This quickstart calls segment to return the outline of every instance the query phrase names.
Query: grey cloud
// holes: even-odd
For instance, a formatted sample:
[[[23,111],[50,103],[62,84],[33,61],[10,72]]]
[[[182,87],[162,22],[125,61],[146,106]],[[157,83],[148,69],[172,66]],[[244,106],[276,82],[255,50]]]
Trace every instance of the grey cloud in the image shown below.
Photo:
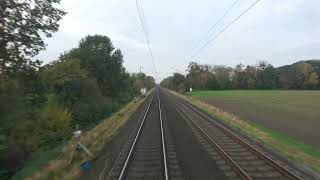
[[[261,0],[259,3],[216,40],[200,53],[196,60],[203,63],[223,64],[233,66],[240,62],[247,64],[254,64],[262,58],[277,66],[283,65],[300,59],[315,58],[320,57],[320,42],[317,38],[320,31],[320,25],[318,21],[320,14],[318,10],[320,6],[320,1],[314,0]],[[149,54],[147,50],[136,7],[135,1],[123,0],[90,0],[62,0],[61,7],[69,13],[63,20],[59,32],[52,38],[47,40],[48,48],[38,56],[41,60],[48,61],[57,58],[60,53],[75,46],[80,39],[88,34],[104,34],[110,37],[116,47],[122,50],[125,60],[125,65],[130,72],[138,71],[140,65],[144,66],[144,71],[150,74],[154,71]],[[144,0],[143,4],[152,46],[156,61],[157,68],[160,72],[158,81],[172,72],[171,66],[182,64],[186,62],[192,48],[197,41],[234,1],[206,0],[199,1],[191,0],[180,1],[164,0]],[[240,0],[233,10],[213,32],[215,34],[251,4],[255,0]]]

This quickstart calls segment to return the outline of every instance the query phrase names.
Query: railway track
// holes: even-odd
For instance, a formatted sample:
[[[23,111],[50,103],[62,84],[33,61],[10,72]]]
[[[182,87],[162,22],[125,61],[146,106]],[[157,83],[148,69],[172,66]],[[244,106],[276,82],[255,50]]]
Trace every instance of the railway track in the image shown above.
[[[163,124],[161,112],[161,104],[159,96],[159,89],[155,89],[142,119],[137,124],[133,131],[131,133],[126,143],[123,147],[113,166],[109,172],[106,179],[116,179],[120,180],[125,179],[162,179],[169,180],[168,174],[166,146],[166,137]]]
[[[300,178],[263,153],[258,150],[242,139],[221,124],[216,122],[206,114],[194,107],[184,100],[174,96],[167,92],[167,95],[171,101],[187,120],[194,134],[197,136],[201,143],[219,164],[221,164],[221,168],[230,179],[244,179],[248,180],[255,179],[287,179],[296,180]]]

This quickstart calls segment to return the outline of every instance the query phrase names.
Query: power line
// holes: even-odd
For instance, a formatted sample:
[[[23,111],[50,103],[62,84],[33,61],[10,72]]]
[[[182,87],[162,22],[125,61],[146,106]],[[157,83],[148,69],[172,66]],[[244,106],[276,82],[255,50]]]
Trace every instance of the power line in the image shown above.
[[[213,29],[224,19],[231,10],[240,0],[235,0],[237,1],[234,1],[231,5],[225,12],[216,22],[216,23],[212,25],[204,35],[198,42],[196,45],[196,46],[193,47],[191,52],[192,52],[205,40]]]
[[[146,17],[145,19],[144,11],[142,5],[142,0],[140,0],[140,5],[141,13],[143,21],[144,29],[146,36],[147,39],[150,43],[150,40],[147,26]]]
[[[253,4],[242,13],[230,23],[223,29],[213,38],[209,40],[195,53],[190,57],[193,58],[197,55],[209,44],[215,40],[225,31],[242,16],[258,3],[261,0],[256,0]]]
[[[138,0],[136,0],[136,4],[139,15],[139,16],[141,23],[141,24],[143,31],[146,41],[149,53],[150,53],[151,58],[153,65],[154,68],[157,73],[157,69],[155,63],[154,57],[150,46],[150,42],[148,33],[147,29],[146,20],[145,18],[143,9],[141,1],[140,2],[140,8],[139,5]]]
[[[146,22],[143,9],[141,1],[140,2],[140,8],[139,5],[138,0],[136,0],[137,9],[139,14],[139,16],[141,23],[142,28],[144,33],[148,48],[149,51],[153,61],[154,61],[154,59],[152,51],[150,45],[149,35],[148,34]]]
[[[207,37],[209,38],[210,37],[209,35],[212,30],[228,15],[231,10],[240,0],[235,0],[229,7],[225,12],[208,30],[202,37],[198,42],[192,49],[191,52],[195,52],[193,51],[196,50]],[[177,67],[179,67],[183,66],[190,62],[185,62],[187,63],[184,63]],[[176,69],[177,65],[175,66],[173,66],[172,69]]]

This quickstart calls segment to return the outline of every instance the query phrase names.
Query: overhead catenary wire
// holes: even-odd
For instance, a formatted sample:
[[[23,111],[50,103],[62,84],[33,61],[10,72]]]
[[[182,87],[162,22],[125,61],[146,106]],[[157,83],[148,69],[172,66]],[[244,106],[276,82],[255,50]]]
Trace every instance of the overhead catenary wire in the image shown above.
[[[210,33],[224,18],[228,15],[231,10],[240,0],[235,0],[228,8],[220,18],[213,24],[201,38],[197,41],[196,45],[192,47],[191,53],[195,51],[202,43],[204,41],[208,38],[210,37]],[[185,65],[189,62],[185,62],[187,63],[184,63],[179,66],[178,67],[186,66]],[[177,66],[177,65],[170,68],[178,70]],[[181,72],[180,69],[179,71]]]
[[[243,12],[236,18],[224,28],[213,38],[208,40],[200,49],[197,49],[199,50],[190,57],[193,58],[199,54],[207,45],[211,43],[215,40],[224,32],[234,23],[238,20],[247,12],[259,2],[261,0],[256,0],[252,5]]]
[[[211,36],[209,35],[212,30],[228,15],[231,10],[240,0],[235,0],[229,7],[221,17],[213,24],[201,38],[192,49],[191,52],[192,52],[196,49],[197,49],[198,46],[202,44],[201,43],[207,38]]]
[[[139,4],[138,1],[139,0],[136,0],[136,4],[140,20],[144,35],[147,45],[148,50],[151,57],[152,62],[154,70],[155,70],[156,74],[157,77],[157,71],[158,73],[156,66],[154,57],[150,44],[149,34],[147,29],[146,20],[145,18],[143,9],[141,1],[140,2]]]
[[[150,40],[148,30],[148,29],[147,25],[148,27],[144,13],[144,11],[142,5],[142,0],[140,0],[140,4],[138,5],[140,5],[141,15],[143,22],[144,23],[142,23],[144,27],[144,31],[146,36],[147,41],[150,43]]]

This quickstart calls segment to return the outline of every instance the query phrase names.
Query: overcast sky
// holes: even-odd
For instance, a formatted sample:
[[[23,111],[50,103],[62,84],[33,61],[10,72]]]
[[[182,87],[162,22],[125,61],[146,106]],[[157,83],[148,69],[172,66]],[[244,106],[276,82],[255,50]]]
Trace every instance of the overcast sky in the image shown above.
[[[320,25],[319,21],[320,15],[320,0],[262,0],[243,16],[217,39],[209,45],[195,57],[194,61],[201,63],[228,65],[232,67],[239,63],[248,64],[256,64],[260,60],[266,60],[276,66],[288,64],[303,59],[320,58]],[[120,48],[124,56],[124,65],[129,72],[138,72],[141,65],[143,71],[154,76],[154,70],[151,59],[147,49],[136,5],[135,0],[61,0],[60,7],[68,13],[60,23],[60,29],[52,38],[46,39],[47,49],[36,57],[45,62],[57,59],[60,53],[77,46],[79,40],[89,34],[100,34],[107,35],[112,41],[116,48]],[[212,25],[219,19],[235,0],[143,0],[142,4],[146,19],[153,53],[155,58],[156,67],[159,72],[157,82],[173,73],[172,65],[184,71],[186,68],[185,64],[192,54],[192,49]],[[232,9],[228,15],[213,30],[210,35],[214,36],[253,3],[256,0],[240,0]]]

